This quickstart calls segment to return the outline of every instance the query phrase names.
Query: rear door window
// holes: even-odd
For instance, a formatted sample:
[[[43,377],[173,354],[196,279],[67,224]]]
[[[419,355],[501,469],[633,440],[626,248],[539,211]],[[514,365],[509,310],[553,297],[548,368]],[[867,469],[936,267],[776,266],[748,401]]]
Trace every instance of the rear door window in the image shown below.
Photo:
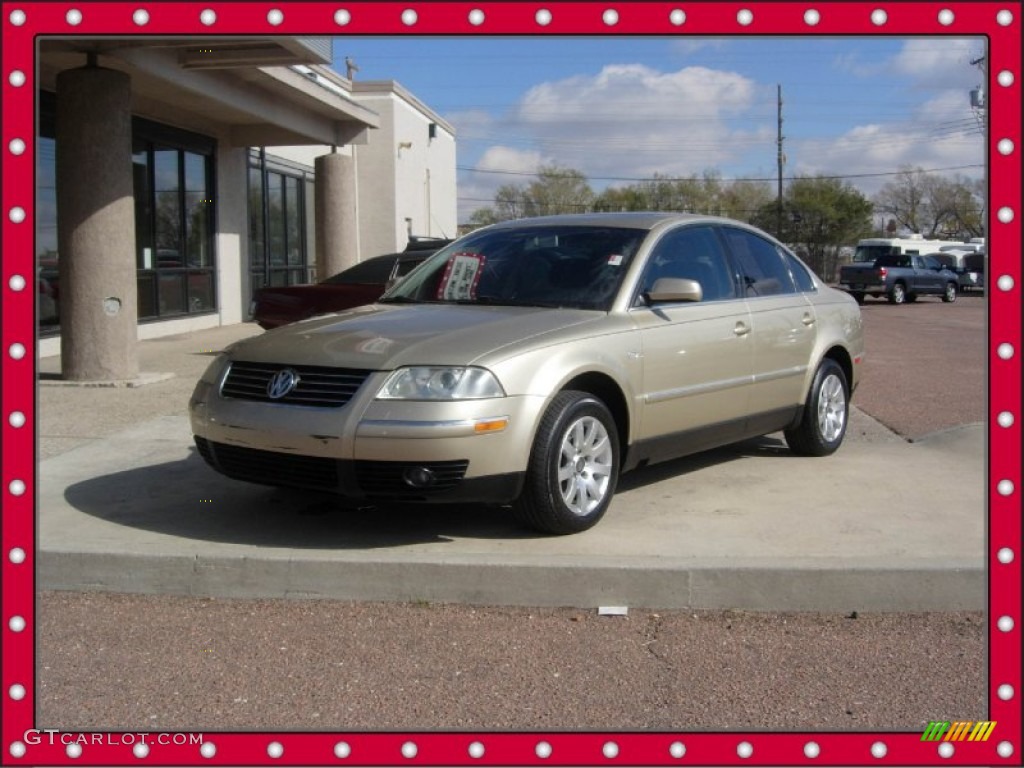
[[[748,231],[724,226],[722,230],[730,250],[739,268],[742,283],[745,287],[746,297],[751,298],[776,295],[793,294],[797,292],[789,267],[776,245],[760,236]]]

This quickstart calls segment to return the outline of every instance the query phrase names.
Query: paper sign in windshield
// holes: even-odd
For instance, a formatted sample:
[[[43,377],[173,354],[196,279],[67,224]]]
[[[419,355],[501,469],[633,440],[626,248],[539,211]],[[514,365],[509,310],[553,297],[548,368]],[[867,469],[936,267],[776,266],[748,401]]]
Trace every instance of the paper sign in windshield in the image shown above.
[[[452,255],[449,259],[437,291],[437,299],[442,300],[456,301],[475,299],[477,287],[485,260],[485,255],[477,253],[461,252]]]

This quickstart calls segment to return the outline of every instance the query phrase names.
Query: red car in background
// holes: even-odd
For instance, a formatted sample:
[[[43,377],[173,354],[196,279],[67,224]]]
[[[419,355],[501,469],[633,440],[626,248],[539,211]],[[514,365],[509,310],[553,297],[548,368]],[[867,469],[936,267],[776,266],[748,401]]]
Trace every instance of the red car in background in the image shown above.
[[[375,302],[393,281],[406,275],[431,255],[453,241],[433,239],[411,241],[404,252],[373,257],[316,284],[264,288],[256,291],[249,312],[261,327],[267,330],[317,315],[351,308]]]

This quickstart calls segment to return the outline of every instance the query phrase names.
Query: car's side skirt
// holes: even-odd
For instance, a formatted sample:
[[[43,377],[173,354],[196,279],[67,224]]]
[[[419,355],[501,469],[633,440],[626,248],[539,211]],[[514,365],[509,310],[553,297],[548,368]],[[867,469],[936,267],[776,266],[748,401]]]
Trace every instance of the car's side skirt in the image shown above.
[[[664,435],[640,441],[628,448],[623,467],[624,471],[693,454],[789,428],[800,420],[801,406],[795,405],[791,407],[757,414],[692,430]]]

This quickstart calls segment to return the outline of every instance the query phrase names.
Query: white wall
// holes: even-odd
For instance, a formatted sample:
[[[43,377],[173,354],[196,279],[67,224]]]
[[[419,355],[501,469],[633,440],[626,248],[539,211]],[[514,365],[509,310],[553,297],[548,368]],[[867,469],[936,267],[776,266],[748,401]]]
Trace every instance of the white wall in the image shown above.
[[[355,95],[360,102],[381,115],[381,128],[369,132],[369,143],[355,147],[359,188],[360,245],[362,258],[403,249],[407,243],[409,230],[416,236],[455,237],[457,223],[455,137],[451,128],[396,84],[387,81],[378,83],[358,83]],[[430,123],[437,125],[435,138],[428,137]]]

